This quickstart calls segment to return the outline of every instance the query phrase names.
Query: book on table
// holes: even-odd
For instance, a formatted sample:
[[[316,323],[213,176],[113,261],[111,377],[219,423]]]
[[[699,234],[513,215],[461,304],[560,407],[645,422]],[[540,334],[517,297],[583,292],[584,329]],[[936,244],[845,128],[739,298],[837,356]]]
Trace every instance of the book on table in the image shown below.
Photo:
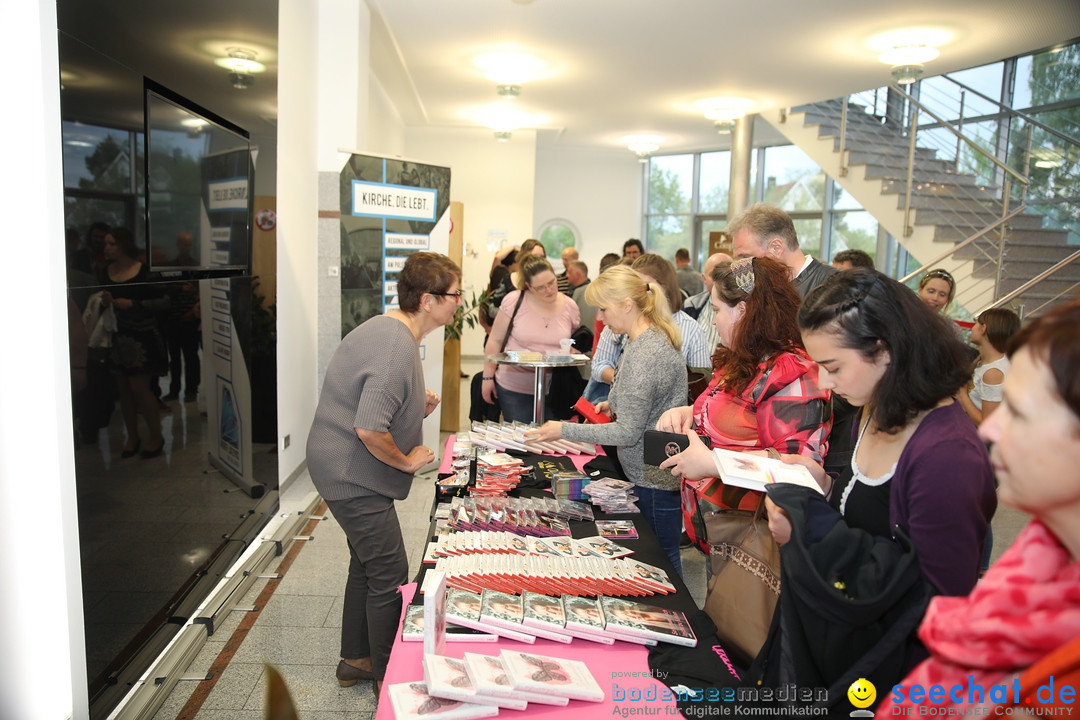
[[[424,594],[423,606],[424,622],[423,628],[424,648],[425,653],[443,654],[446,642],[446,578],[444,573],[433,570],[428,570],[425,580],[426,590]]]
[[[584,662],[564,658],[540,655],[530,652],[502,650],[500,656],[506,669],[508,678],[515,689],[547,694],[579,700],[594,702],[603,702],[604,692]]]
[[[483,694],[478,692],[470,676],[464,660],[433,654],[425,654],[422,660],[424,679],[429,695],[441,698],[485,705],[494,705],[516,710],[525,710],[528,701],[510,696],[496,697]]]
[[[465,652],[464,657],[469,674],[477,691],[484,695],[499,697],[514,697],[530,703],[559,706],[567,706],[569,698],[514,689],[511,685],[500,657],[475,653]]]
[[[429,694],[426,685],[422,682],[409,682],[387,685],[387,692],[391,702],[396,720],[419,720],[423,718],[437,717],[443,720],[470,720],[474,718],[492,717],[498,715],[499,707],[495,705],[482,705],[435,697]]]
[[[473,593],[455,588],[451,588],[448,593],[447,604],[447,618],[449,623],[485,632],[531,644],[535,642],[535,636],[519,629],[495,626],[481,619],[482,599],[480,594]]]
[[[424,642],[424,607],[420,605],[409,605],[406,609],[402,627],[401,638],[402,642]],[[497,642],[499,635],[451,624],[448,618],[448,623],[446,627],[446,641],[451,643],[456,642],[479,642],[484,643]]]
[[[806,466],[796,463],[786,463],[780,460],[758,455],[715,448],[713,452],[720,478],[727,485],[763,492],[768,485],[781,482],[799,485],[824,493]]]
[[[536,626],[524,626],[524,605],[523,598],[519,595],[485,589],[481,597],[481,611],[480,620],[502,630],[507,630],[544,638],[564,643],[571,643],[572,637],[568,634]]]
[[[631,636],[648,638],[672,644],[695,647],[697,643],[696,637],[684,613],[674,610],[621,598],[605,597],[600,599],[605,619],[605,630]]]

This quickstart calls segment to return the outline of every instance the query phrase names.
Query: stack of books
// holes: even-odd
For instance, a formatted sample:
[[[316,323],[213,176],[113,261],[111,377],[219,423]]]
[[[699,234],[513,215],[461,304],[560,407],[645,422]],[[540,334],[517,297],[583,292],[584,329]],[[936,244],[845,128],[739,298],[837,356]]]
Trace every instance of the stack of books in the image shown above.
[[[484,447],[497,451],[513,450],[538,454],[564,455],[569,454],[596,455],[596,446],[590,443],[562,439],[549,441],[526,440],[525,434],[528,429],[536,429],[537,425],[518,422],[499,423],[490,421],[484,422],[474,421],[467,438],[473,447],[479,449]]]
[[[600,535],[577,539],[568,536],[542,537],[521,536],[507,531],[465,531],[440,535],[428,544],[423,561],[429,564],[435,564],[439,558],[473,554],[489,554],[536,555],[558,557],[597,557],[603,559],[612,559],[633,554],[632,550]]]
[[[592,503],[600,506],[602,511],[608,513],[635,513],[640,512],[635,502],[637,498],[632,493],[634,485],[630,482],[613,478],[601,478],[591,482],[586,486],[582,488],[582,492],[588,496]]]
[[[553,498],[516,498],[494,497],[461,498],[454,497],[449,512],[448,527],[456,531],[498,530],[512,532],[519,535],[545,536],[570,535],[569,518],[580,519],[582,514]]]
[[[509,491],[515,488],[520,484],[522,477],[530,473],[532,468],[525,465],[523,461],[504,452],[487,452],[477,455],[477,470],[475,486],[469,490],[471,496],[506,496]]]
[[[445,574],[448,586],[474,592],[490,589],[505,592],[518,592],[526,590],[543,594],[553,593],[592,596],[596,595],[639,596],[675,593],[675,587],[663,570],[628,557],[605,559],[591,555],[587,557],[569,557],[549,555],[517,555],[493,553],[474,553],[437,559],[434,569]]]

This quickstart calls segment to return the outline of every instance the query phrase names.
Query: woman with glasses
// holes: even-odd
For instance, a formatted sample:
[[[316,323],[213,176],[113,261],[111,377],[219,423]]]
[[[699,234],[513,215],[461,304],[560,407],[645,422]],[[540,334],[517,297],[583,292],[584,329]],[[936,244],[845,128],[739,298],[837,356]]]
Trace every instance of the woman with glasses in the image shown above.
[[[560,351],[560,340],[571,337],[572,332],[580,325],[580,312],[576,302],[558,290],[558,282],[552,267],[545,258],[526,256],[520,260],[520,288],[507,294],[493,323],[485,350],[485,356],[490,357],[506,350],[524,350],[544,352]],[[531,368],[501,365],[486,359],[482,379],[482,393],[485,401],[500,406],[504,420],[526,422],[533,421],[535,371]]]
[[[422,421],[439,405],[439,395],[425,388],[419,346],[427,334],[451,322],[460,303],[460,268],[445,256],[428,252],[410,254],[398,276],[399,308],[367,320],[345,336],[331,358],[306,447],[307,464],[313,483],[347,536],[351,556],[342,609],[341,658],[336,673],[340,685],[348,687],[362,680],[373,680],[377,696],[395,638],[401,607],[400,585],[408,581],[408,562],[394,503],[407,497],[416,472],[436,459],[433,451],[422,444]]]
[[[953,276],[941,267],[929,271],[920,279],[918,287],[918,296],[925,305],[935,312],[940,313],[944,312],[954,298],[956,286]]]

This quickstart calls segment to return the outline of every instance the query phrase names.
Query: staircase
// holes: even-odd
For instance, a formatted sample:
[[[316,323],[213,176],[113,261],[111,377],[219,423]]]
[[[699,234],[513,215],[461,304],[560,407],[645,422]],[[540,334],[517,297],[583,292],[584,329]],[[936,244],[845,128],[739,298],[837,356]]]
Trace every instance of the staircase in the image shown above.
[[[919,263],[948,269],[957,279],[957,303],[973,315],[1080,249],[1068,243],[1069,231],[1050,228],[1044,218],[1019,203],[1027,178],[1010,169],[983,161],[1001,183],[986,183],[974,174],[957,170],[957,161],[941,158],[941,149],[919,146],[928,133],[921,130],[912,149],[907,129],[871,113],[872,104],[854,96],[806,105],[762,117],[817,162],[820,167],[869,211],[886,231],[893,235]],[[1015,308],[1024,307],[1028,311],[1066,299],[1080,288],[1080,261],[1074,260],[1006,304]],[[909,154],[912,158],[910,198],[907,193]],[[953,252],[957,244],[974,236],[978,238]]]

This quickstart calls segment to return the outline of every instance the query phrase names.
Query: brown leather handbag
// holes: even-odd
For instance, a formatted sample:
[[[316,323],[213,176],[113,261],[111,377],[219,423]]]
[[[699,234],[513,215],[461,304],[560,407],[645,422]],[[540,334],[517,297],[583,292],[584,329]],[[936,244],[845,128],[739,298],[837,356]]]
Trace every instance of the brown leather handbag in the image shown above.
[[[765,496],[763,495],[755,511],[720,509],[703,514],[709,549],[709,559],[712,576],[709,582],[704,609],[716,625],[718,639],[731,657],[746,666],[755,658],[766,640],[780,591],[780,550],[769,531],[765,507]]]

